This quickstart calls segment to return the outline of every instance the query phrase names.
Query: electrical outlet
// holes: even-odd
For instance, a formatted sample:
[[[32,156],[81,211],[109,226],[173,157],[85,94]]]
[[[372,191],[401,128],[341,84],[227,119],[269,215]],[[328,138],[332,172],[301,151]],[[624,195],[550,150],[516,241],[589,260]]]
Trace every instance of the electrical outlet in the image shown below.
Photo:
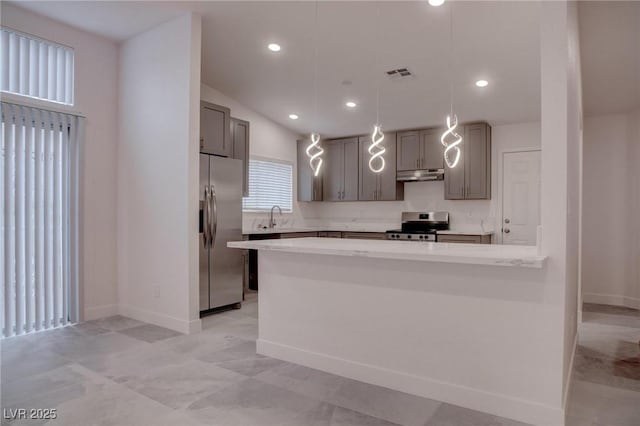
[[[160,298],[160,286],[158,285],[154,285],[153,288],[153,297],[156,298]]]

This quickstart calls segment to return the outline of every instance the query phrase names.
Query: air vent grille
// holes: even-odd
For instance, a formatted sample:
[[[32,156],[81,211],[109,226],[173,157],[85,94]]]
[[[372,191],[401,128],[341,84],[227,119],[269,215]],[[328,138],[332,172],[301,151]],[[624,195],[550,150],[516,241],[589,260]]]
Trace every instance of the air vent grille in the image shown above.
[[[413,76],[413,74],[406,67],[404,68],[400,68],[387,71],[386,72],[387,76],[394,80],[396,79],[400,79],[407,78]]]

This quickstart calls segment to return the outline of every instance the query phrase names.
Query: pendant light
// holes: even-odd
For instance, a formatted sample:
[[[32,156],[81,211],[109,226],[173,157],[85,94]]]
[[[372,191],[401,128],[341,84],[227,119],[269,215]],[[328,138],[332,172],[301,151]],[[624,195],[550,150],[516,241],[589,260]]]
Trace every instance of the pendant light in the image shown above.
[[[306,153],[309,159],[309,163],[315,177],[317,177],[321,170],[323,162],[322,155],[324,151],[320,145],[320,136],[318,132],[315,131],[311,133],[310,138],[311,142],[306,149]],[[317,97],[318,97],[317,78],[318,34],[318,1],[316,0],[315,5],[314,36],[314,127],[317,127],[318,116]]]
[[[459,145],[462,144],[463,139],[455,130],[458,125],[458,120],[457,116],[453,111],[453,98],[454,94],[453,75],[453,2],[449,2],[450,20],[450,39],[449,66],[450,88],[450,111],[446,118],[446,124],[447,128],[440,138],[441,143],[445,147],[444,154],[444,160],[449,168],[455,168],[459,161],[460,160],[461,152]]]
[[[379,115],[380,79],[378,73],[378,50],[377,50],[379,38],[379,6],[376,1],[376,48],[374,70],[376,74],[376,122],[371,138],[371,143],[368,148],[368,151],[370,156],[368,164],[370,170],[375,173],[379,173],[383,171],[385,167],[384,153],[386,152],[386,148],[381,145],[385,137],[380,124]]]

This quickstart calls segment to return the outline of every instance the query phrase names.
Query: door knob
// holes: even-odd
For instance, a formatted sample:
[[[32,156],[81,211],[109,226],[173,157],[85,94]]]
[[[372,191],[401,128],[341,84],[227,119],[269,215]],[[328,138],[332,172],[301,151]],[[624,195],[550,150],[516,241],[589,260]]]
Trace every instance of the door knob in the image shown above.
[[[508,234],[509,232],[510,234],[510,229],[506,228],[504,229],[504,233]]]
[[[504,223],[509,224],[510,223],[510,219],[506,218],[504,219]]]

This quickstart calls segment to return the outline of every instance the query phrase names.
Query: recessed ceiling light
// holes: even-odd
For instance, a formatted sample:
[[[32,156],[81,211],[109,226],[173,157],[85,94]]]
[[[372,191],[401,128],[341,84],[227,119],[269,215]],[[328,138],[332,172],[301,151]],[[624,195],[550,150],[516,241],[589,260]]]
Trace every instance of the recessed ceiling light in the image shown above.
[[[345,103],[346,106],[350,108],[354,108],[358,105],[356,103],[352,101],[349,101]]]
[[[485,87],[489,84],[487,80],[479,80],[475,82],[475,85],[478,87]]]
[[[432,6],[437,7],[442,5],[443,3],[444,5],[445,0],[428,0],[429,4]]]
[[[299,117],[299,116],[295,114],[291,114],[290,113],[289,118],[293,120],[297,120]]]
[[[268,49],[274,52],[278,52],[281,50],[281,46],[278,44],[274,43],[270,43],[268,46]]]

